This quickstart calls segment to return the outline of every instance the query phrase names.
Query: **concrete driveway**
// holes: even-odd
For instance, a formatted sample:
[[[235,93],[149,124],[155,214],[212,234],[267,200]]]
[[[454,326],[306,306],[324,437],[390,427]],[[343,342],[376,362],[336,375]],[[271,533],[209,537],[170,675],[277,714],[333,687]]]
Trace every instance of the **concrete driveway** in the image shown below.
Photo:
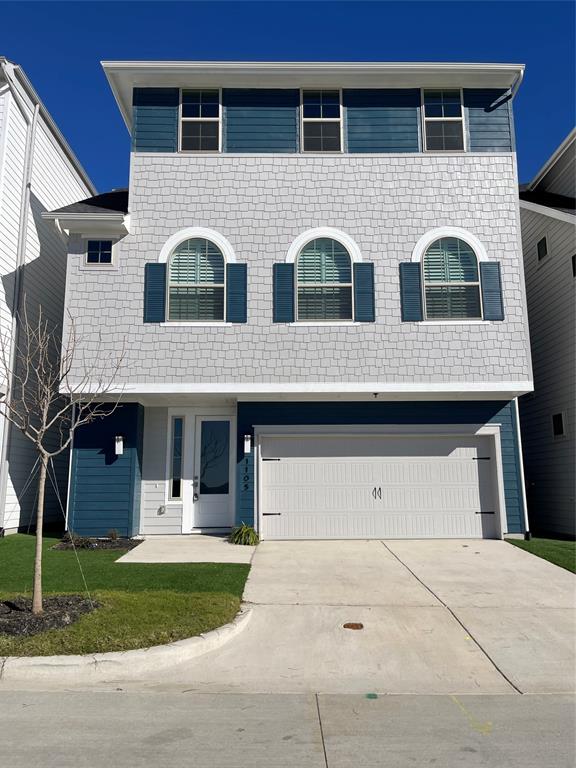
[[[501,541],[391,541],[265,542],[256,549],[244,598],[255,609],[246,630],[221,649],[162,674],[162,680],[146,680],[146,687],[161,689],[178,685],[189,691],[269,693],[488,694],[573,692],[575,685],[574,632],[575,579],[572,574]],[[344,629],[346,623],[363,624],[363,629]]]

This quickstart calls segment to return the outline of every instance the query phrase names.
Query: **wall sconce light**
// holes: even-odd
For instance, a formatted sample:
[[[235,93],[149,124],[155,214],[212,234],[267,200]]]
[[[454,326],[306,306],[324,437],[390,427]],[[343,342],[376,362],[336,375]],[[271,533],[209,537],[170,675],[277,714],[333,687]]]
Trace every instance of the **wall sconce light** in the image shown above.
[[[244,435],[244,454],[250,454],[251,452],[252,442],[252,438],[251,434],[248,434]]]
[[[122,435],[118,435],[114,437],[115,445],[115,455],[122,455],[124,451],[124,439]]]

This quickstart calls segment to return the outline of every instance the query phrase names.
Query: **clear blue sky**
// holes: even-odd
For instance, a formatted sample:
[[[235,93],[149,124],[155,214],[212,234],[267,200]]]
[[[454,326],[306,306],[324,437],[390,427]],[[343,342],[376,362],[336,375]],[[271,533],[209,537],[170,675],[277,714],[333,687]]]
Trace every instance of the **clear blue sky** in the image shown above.
[[[103,59],[341,60],[510,62],[527,64],[525,79],[515,101],[515,112],[520,181],[528,181],[575,124],[575,2],[571,1],[437,1],[369,2],[340,0],[277,2],[273,0],[258,2],[183,2],[81,2],[47,2],[0,2],[0,53],[22,66],[100,191],[128,184],[129,137],[99,63]]]

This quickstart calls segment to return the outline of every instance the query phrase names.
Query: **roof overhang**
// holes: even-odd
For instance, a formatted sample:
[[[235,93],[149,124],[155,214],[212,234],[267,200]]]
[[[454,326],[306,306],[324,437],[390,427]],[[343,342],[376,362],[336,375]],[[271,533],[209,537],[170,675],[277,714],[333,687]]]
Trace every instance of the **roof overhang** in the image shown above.
[[[97,214],[75,213],[67,213],[61,214],[50,212],[41,213],[43,219],[55,221],[56,225],[60,231],[68,235],[73,234],[79,234],[102,235],[123,237],[130,232],[130,215],[122,213],[103,213]]]
[[[297,87],[415,88],[423,87],[512,88],[521,80],[524,69],[523,64],[394,62],[248,62],[222,61],[216,62],[196,61],[103,61],[102,65],[127,126],[131,131],[132,119],[132,88],[137,87]]]
[[[576,128],[574,128],[546,161],[544,164],[526,188],[529,191],[534,190],[548,172],[561,158],[565,153],[576,141]]]
[[[535,213],[557,220],[576,225],[576,215],[572,213],[561,211],[554,208],[538,204],[520,199],[519,204],[520,208]]]

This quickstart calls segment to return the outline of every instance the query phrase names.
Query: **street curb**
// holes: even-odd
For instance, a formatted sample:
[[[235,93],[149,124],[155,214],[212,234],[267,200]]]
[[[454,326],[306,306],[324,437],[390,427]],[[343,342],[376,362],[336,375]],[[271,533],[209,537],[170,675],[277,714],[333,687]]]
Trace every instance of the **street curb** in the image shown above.
[[[127,680],[139,675],[160,670],[198,657],[222,646],[245,629],[252,615],[252,609],[242,605],[240,611],[232,622],[201,635],[167,644],[143,649],[85,655],[69,655],[22,657],[0,657],[0,681],[28,681],[49,680],[81,682],[85,681],[96,682],[110,680]]]

